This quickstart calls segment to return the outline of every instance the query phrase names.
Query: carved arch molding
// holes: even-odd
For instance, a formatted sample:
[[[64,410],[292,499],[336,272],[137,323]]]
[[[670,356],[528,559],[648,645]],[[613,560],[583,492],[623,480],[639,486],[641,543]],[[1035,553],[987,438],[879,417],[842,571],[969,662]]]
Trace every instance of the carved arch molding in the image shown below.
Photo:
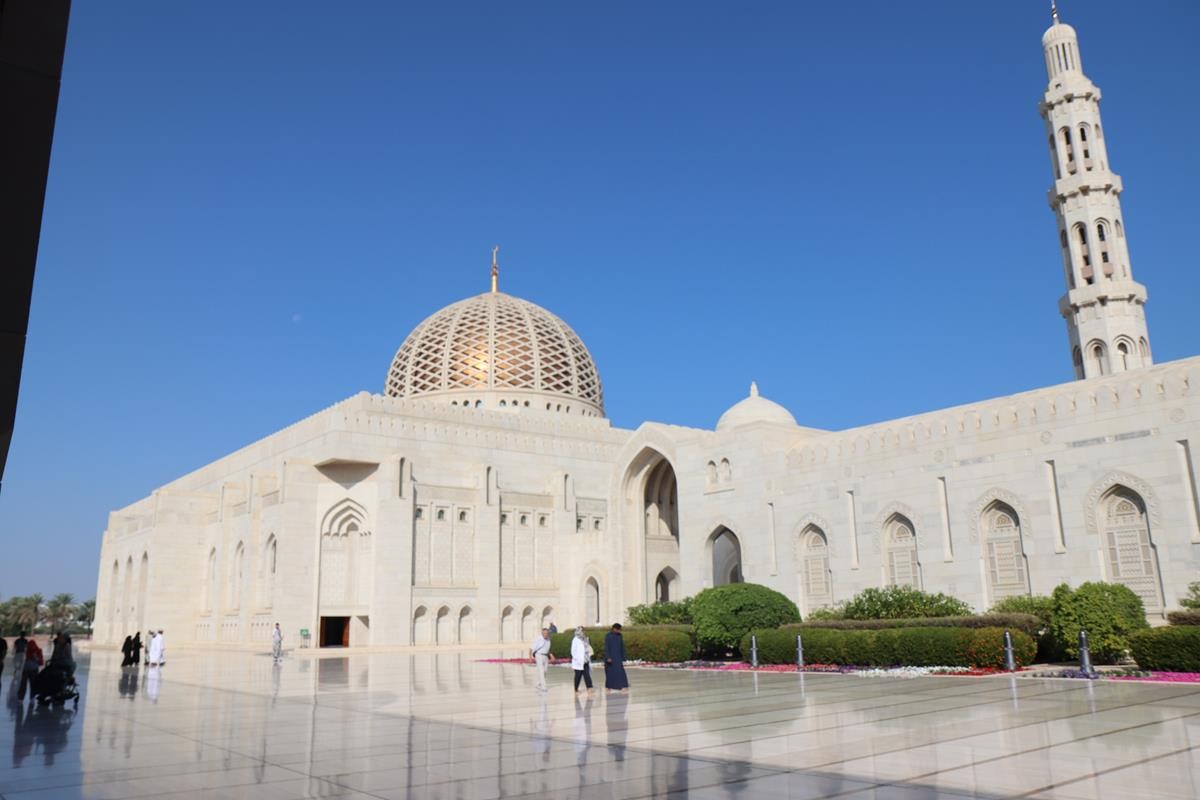
[[[1145,481],[1131,474],[1119,471],[1111,471],[1094,483],[1085,497],[1085,516],[1087,532],[1098,537],[1100,531],[1097,519],[1097,511],[1100,499],[1115,486],[1122,486],[1135,492],[1140,496],[1145,507],[1150,526],[1150,533],[1152,541],[1161,523],[1160,506],[1153,488]]]
[[[889,519],[898,514],[904,516],[912,526],[914,540],[919,543],[921,539],[921,532],[918,527],[916,512],[907,504],[900,502],[891,502],[880,511],[876,518],[875,524],[871,533],[871,540],[872,550],[877,553],[881,551],[881,538],[882,532]]]
[[[997,487],[993,487],[984,492],[977,500],[968,507],[969,538],[972,543],[979,543],[981,534],[980,524],[984,512],[989,506],[998,501],[1012,508],[1018,516],[1018,524],[1023,540],[1032,534],[1031,516],[1022,502],[1016,495],[1004,489]]]

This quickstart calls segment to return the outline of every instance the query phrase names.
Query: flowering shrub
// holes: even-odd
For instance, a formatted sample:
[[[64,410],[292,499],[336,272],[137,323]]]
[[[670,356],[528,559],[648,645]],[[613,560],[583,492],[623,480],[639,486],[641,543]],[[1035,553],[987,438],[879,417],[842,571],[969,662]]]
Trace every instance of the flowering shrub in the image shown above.
[[[693,621],[690,597],[677,602],[658,602],[632,606],[627,609],[627,616],[631,623],[638,625],[652,625],[675,624],[691,625]]]
[[[967,603],[941,593],[927,593],[908,586],[891,586],[882,589],[876,588],[865,589],[841,607],[840,611],[844,619],[905,619],[929,617],[966,616],[973,612]]]
[[[839,619],[815,619],[811,614],[804,623],[782,626],[796,633],[815,628],[824,628],[844,630],[876,630],[888,628],[919,627],[976,628],[995,627],[1020,630],[1033,636],[1037,635],[1043,624],[1037,616],[1024,613],[990,613],[979,615],[944,617],[932,617],[909,619],[883,619],[861,620]]]

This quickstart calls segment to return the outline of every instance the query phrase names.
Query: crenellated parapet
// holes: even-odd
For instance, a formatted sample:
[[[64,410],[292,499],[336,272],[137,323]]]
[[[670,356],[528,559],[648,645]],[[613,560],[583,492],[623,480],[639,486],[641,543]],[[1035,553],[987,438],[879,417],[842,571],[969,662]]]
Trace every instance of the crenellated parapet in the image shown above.
[[[918,448],[930,443],[984,438],[989,436],[1042,430],[1042,436],[1053,436],[1052,431],[1105,414],[1131,409],[1142,411],[1158,408],[1166,410],[1200,392],[1200,356],[1132,372],[1040,389],[999,399],[852,429],[815,438],[807,438],[789,453],[789,465],[821,464],[844,459],[858,459]]]

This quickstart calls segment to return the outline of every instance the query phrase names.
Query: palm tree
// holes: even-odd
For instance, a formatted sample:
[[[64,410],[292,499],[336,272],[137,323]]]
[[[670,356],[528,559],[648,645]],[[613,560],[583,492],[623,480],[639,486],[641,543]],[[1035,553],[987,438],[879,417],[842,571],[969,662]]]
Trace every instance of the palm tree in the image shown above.
[[[60,593],[52,598],[46,605],[46,620],[54,630],[60,630],[70,621],[74,614],[73,603],[73,596],[69,593]]]
[[[39,594],[34,594],[26,597],[20,598],[15,616],[16,623],[24,631],[33,632],[42,620],[42,612],[43,596]]]
[[[91,599],[80,604],[76,607],[74,621],[91,631],[95,615],[96,599]]]

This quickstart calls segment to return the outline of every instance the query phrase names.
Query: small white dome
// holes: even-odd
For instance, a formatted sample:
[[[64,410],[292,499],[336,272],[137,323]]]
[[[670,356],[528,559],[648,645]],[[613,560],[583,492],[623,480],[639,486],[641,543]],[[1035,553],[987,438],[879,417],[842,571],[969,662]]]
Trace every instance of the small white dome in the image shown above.
[[[716,431],[729,430],[749,424],[763,422],[780,425],[797,426],[796,420],[788,410],[779,404],[760,396],[756,383],[752,382],[749,396],[729,408],[719,419],[716,426]]]
[[[1077,39],[1077,35],[1075,29],[1070,25],[1060,22],[1056,22],[1045,31],[1042,39],[1043,47],[1068,39]]]

